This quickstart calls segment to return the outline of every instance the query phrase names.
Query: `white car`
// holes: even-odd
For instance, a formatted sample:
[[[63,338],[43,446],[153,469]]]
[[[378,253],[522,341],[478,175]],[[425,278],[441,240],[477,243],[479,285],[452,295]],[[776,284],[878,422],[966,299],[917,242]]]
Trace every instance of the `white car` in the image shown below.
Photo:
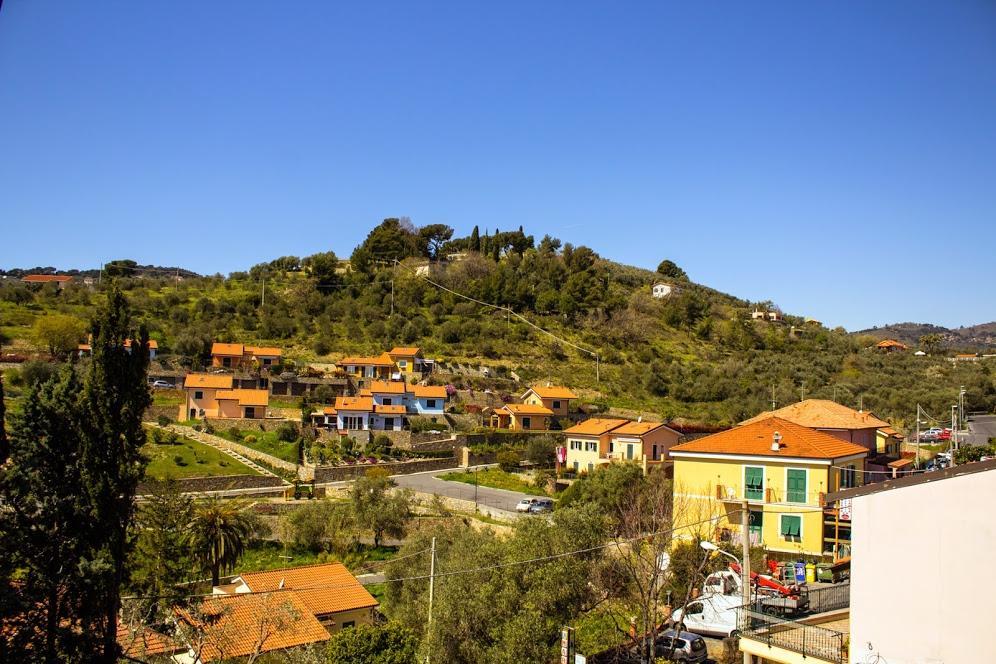
[[[171,389],[175,386],[164,380],[157,380],[152,383],[153,388],[167,389]]]
[[[538,502],[538,498],[526,498],[528,499],[523,499],[518,502],[515,509],[518,512],[528,513],[534,505]]]
[[[719,593],[702,595],[688,603],[686,610],[678,609],[673,612],[671,616],[672,625],[683,624],[682,629],[698,634],[702,634],[724,638],[738,634],[738,607],[742,606],[743,600],[739,594],[724,595]]]

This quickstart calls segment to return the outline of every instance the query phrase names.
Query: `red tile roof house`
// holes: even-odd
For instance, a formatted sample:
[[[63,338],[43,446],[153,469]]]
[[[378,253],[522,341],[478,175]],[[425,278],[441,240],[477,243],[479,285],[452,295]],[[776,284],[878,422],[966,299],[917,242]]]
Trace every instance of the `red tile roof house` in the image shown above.
[[[55,283],[60,290],[73,281],[72,277],[64,275],[33,274],[26,275],[20,280],[24,283],[31,284],[44,284]]]

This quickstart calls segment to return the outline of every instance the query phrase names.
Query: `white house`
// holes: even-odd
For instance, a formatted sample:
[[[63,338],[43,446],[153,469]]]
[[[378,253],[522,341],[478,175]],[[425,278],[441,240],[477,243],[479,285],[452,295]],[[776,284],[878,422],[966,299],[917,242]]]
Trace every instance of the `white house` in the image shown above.
[[[426,386],[416,385],[411,387],[409,402],[409,412],[418,416],[433,417],[443,416],[446,402],[448,395],[444,386]]]
[[[653,285],[652,290],[653,297],[657,299],[662,299],[666,298],[672,294],[675,288],[670,284],[662,282],[658,282]]]

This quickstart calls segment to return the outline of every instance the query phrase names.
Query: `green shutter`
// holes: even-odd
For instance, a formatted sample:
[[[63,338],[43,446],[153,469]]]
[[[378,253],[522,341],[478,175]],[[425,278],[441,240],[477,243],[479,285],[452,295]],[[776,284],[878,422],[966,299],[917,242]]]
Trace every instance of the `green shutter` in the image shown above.
[[[803,503],[807,502],[806,471],[798,469],[787,469],[787,502]]]
[[[753,467],[745,467],[745,497],[749,500],[763,500],[763,468]]]
[[[788,539],[799,538],[801,535],[801,516],[789,515],[781,515],[781,534],[783,538]]]

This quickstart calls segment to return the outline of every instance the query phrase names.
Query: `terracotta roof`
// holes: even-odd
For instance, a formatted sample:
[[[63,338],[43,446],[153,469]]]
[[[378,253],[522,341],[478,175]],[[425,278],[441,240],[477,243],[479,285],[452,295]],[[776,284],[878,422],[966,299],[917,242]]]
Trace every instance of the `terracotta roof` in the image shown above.
[[[415,397],[422,398],[439,398],[444,399],[448,396],[445,386],[426,386],[416,385],[412,387],[412,391]]]
[[[884,339],[876,344],[876,348],[896,348],[906,350],[908,346],[896,340],[890,339]]]
[[[611,435],[641,436],[660,428],[669,428],[662,422],[637,422],[631,421],[611,431]]]
[[[328,406],[330,407],[325,407],[322,412],[326,415],[337,415],[337,411],[334,407]]]
[[[186,376],[184,380],[184,388],[231,389],[233,384],[233,378],[231,375],[219,374],[211,374],[191,373]]]
[[[627,420],[608,418],[590,418],[569,428],[564,431],[565,434],[586,435],[599,436],[627,424]]]
[[[244,354],[245,345],[238,343],[229,343],[215,342],[212,344],[211,355],[228,356],[233,356],[242,357]]]
[[[196,612],[185,609],[177,611],[183,620],[203,632],[203,646],[200,659],[205,662],[243,657],[254,653],[287,649],[328,640],[329,634],[319,621],[299,593],[286,590],[261,594],[216,595],[204,600]]]
[[[150,350],[158,349],[158,342],[153,339],[149,339],[148,344]],[[125,348],[130,348],[133,342],[131,339],[127,339],[124,344]]]
[[[30,275],[25,275],[21,280],[22,282],[33,283],[43,283],[60,282],[62,283],[72,281],[72,276],[62,275],[32,274]]]
[[[395,347],[387,353],[391,356],[413,356],[417,355],[421,353],[421,349],[418,347]]]
[[[240,576],[242,580],[253,592],[276,590],[283,581],[284,588],[295,591],[303,600],[313,614],[321,615],[377,606],[378,602],[341,563],[325,563],[298,567],[245,573]]]
[[[258,356],[274,356],[278,357],[282,356],[282,349],[275,347],[251,346],[246,346],[245,349],[247,353]]]
[[[337,397],[334,406],[337,411],[343,410],[356,411],[365,411],[369,412],[373,410],[373,403],[371,397]]]
[[[913,459],[904,459],[906,458],[893,461],[887,464],[888,467],[898,469],[902,469],[911,466],[915,463]]]
[[[390,394],[404,394],[406,391],[406,386],[404,382],[396,381],[383,381],[373,380],[370,385],[369,390],[371,393]]]
[[[216,399],[221,400],[234,400],[238,401],[240,406],[267,406],[269,394],[268,390],[262,389],[234,389],[220,391],[216,393]]]
[[[336,364],[340,366],[345,365],[362,365],[385,366],[393,366],[394,362],[386,352],[378,356],[356,356],[346,357]]]
[[[858,445],[841,440],[826,433],[776,417],[770,416],[762,420],[749,423],[672,447],[670,453],[676,455],[683,452],[719,454],[732,454],[771,457],[792,457],[830,459],[859,455],[867,455],[868,450]],[[772,450],[773,436],[776,431],[781,435],[781,445],[778,451]]]
[[[863,429],[888,427],[889,423],[877,418],[870,412],[861,412],[829,400],[815,399],[807,399],[773,411],[764,412],[739,424],[744,425],[772,417],[779,417],[806,427],[830,429]]]
[[[358,393],[358,396],[363,397],[368,397],[372,396],[372,391],[368,388],[361,388]]]
[[[136,659],[147,656],[164,654],[187,649],[186,647],[170,640],[167,636],[146,627],[132,627],[119,620],[117,628],[117,641],[125,657]]]
[[[374,404],[374,413],[393,415],[403,415],[407,412],[405,406],[400,404],[390,405],[382,405]]]
[[[504,405],[504,409],[511,413],[518,415],[553,415],[553,411],[541,405],[525,404],[518,404],[512,403]]]
[[[530,387],[529,390],[535,393],[542,399],[578,399],[577,395],[568,388],[560,386],[544,386],[536,385]]]

